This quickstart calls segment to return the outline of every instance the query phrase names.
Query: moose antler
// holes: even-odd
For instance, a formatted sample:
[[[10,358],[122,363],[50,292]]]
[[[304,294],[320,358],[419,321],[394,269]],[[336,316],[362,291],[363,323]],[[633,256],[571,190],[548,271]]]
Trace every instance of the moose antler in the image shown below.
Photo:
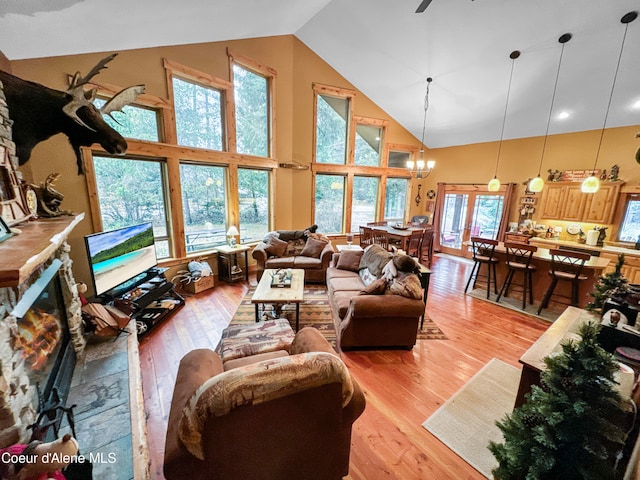
[[[135,101],[137,97],[145,91],[145,85],[137,85],[135,86],[127,87],[119,92],[106,102],[100,110],[102,114],[108,115],[117,122],[117,120],[110,114],[115,111],[121,111],[123,107]]]
[[[73,78],[67,91],[71,94],[71,91],[87,83],[103,69],[108,67],[105,66],[116,57],[119,53],[114,53],[99,61],[89,72],[85,77],[80,78],[80,73],[79,71],[75,73]]]

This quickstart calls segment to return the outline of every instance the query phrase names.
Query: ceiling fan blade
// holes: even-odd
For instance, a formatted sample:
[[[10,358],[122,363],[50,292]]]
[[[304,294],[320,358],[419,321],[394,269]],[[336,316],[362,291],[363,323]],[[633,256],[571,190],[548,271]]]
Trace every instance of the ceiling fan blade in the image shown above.
[[[433,0],[423,0],[415,12],[416,13],[421,13],[425,11],[432,1]]]

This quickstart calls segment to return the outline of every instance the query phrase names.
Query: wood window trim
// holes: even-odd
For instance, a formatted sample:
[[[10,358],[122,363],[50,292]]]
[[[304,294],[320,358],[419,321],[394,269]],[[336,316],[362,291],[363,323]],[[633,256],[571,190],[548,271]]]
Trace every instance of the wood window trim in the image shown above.
[[[276,146],[276,117],[275,108],[276,102],[275,91],[275,81],[277,77],[277,70],[262,64],[227,47],[227,53],[229,60],[229,78],[232,79],[231,83],[233,86],[233,65],[234,63],[254,73],[266,78],[267,82],[268,139],[268,158],[275,158]],[[233,112],[234,140],[235,138],[236,121],[235,112],[235,98],[233,98]],[[237,145],[235,145],[235,151],[237,151]]]
[[[387,164],[384,155],[385,142],[386,134],[386,130],[390,122],[387,120],[361,116],[357,115],[352,115],[352,125],[350,129],[349,144],[354,147],[349,150],[354,153],[347,158],[347,163],[351,163],[355,164],[355,145],[357,129],[358,125],[370,126],[379,128],[381,132],[380,137],[379,160],[379,167],[386,167]]]
[[[193,82],[201,86],[214,89],[220,91],[223,97],[221,102],[222,114],[222,122],[224,130],[224,150],[232,153],[236,153],[235,111],[235,107],[231,82],[214,76],[188,66],[164,58],[163,61],[167,83],[168,95],[172,106],[174,105],[174,99],[173,80],[174,76],[189,81]],[[177,144],[177,133],[175,117],[175,109],[172,108],[172,125],[168,126],[167,137],[167,142]]]
[[[348,117],[345,123],[347,128],[346,137],[347,144],[346,148],[344,164],[330,164],[344,166],[353,163],[354,148],[352,138],[353,126],[352,122],[354,103],[356,92],[352,90],[315,83],[313,83],[312,88],[314,96],[313,101],[313,124],[312,147],[312,166],[317,164],[317,134],[318,96],[323,95],[346,99],[348,103]]]

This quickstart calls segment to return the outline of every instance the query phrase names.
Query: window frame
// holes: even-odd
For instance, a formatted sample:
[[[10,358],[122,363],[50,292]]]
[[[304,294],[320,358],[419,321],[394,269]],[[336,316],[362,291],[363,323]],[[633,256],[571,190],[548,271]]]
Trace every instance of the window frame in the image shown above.
[[[353,114],[356,103],[356,91],[314,83],[312,87],[314,97],[313,102],[313,122],[312,161],[311,165],[312,173],[312,218],[315,218],[316,174],[325,175],[329,174],[345,176],[345,193],[342,226],[342,234],[349,233],[345,230],[352,225],[352,216],[353,182],[355,176],[378,177],[378,188],[375,220],[380,221],[384,215],[384,207],[386,199],[386,182],[389,177],[407,179],[410,186],[411,176],[406,168],[391,168],[387,166],[388,151],[389,145],[398,148],[399,144],[386,144],[386,132],[390,121],[357,115]],[[317,141],[316,137],[317,127],[317,109],[318,95],[326,95],[345,98],[349,99],[349,120],[347,124],[348,131],[347,156],[345,164],[337,164],[317,163],[316,158]],[[354,164],[356,129],[357,124],[381,127],[380,166],[360,166]],[[418,147],[402,146],[414,156],[418,153]],[[404,215],[406,219],[410,207],[410,202],[406,201]]]
[[[161,142],[156,142],[133,139],[127,139],[128,147],[125,157],[153,159],[164,162],[163,186],[165,193],[164,199],[168,212],[179,211],[180,215],[170,215],[168,229],[170,247],[173,257],[158,262],[163,266],[168,267],[184,264],[186,260],[212,254],[216,249],[199,251],[195,253],[187,253],[184,235],[182,192],[180,186],[180,166],[181,162],[198,163],[214,166],[222,166],[227,168],[227,213],[226,224],[239,226],[238,167],[269,170],[269,228],[273,226],[274,212],[274,172],[278,165],[276,159],[235,153],[235,129],[232,84],[195,69],[164,58],[164,64],[168,96],[168,100],[146,94],[140,95],[133,104],[157,109],[160,116],[159,126]],[[225,115],[228,151],[211,150],[178,145],[173,104],[172,77],[173,72],[181,72],[180,77],[190,76],[192,80],[219,81],[219,85],[227,88],[226,101],[226,110],[231,115]],[[93,232],[103,231],[92,156],[110,156],[98,144],[88,147],[80,147],[85,169]],[[105,97],[111,97],[123,88],[101,83],[98,93]]]
[[[229,73],[232,87],[234,83],[234,75],[233,68],[234,64],[257,75],[264,77],[267,81],[267,128],[268,134],[267,138],[268,144],[268,158],[274,158],[276,150],[276,133],[275,131],[276,123],[274,107],[275,103],[275,84],[277,76],[276,70],[270,67],[261,64],[248,57],[243,55],[232,49],[227,48],[227,53],[229,60]],[[232,111],[234,116],[234,144],[237,148],[235,120],[235,95],[232,95],[231,101],[233,105]]]

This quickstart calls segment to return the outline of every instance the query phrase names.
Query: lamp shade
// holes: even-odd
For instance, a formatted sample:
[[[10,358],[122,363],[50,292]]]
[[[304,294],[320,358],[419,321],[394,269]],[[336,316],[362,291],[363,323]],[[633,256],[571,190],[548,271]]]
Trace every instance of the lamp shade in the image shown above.
[[[586,178],[583,182],[581,186],[581,191],[584,193],[595,193],[599,190],[600,186],[600,182],[598,178],[594,176],[591,176]]]
[[[539,176],[531,180],[528,186],[528,190],[535,193],[541,192],[544,186],[544,180]]]
[[[228,230],[226,234],[228,236],[235,236],[239,235],[239,232],[237,228],[235,228],[237,227],[232,225]]]

